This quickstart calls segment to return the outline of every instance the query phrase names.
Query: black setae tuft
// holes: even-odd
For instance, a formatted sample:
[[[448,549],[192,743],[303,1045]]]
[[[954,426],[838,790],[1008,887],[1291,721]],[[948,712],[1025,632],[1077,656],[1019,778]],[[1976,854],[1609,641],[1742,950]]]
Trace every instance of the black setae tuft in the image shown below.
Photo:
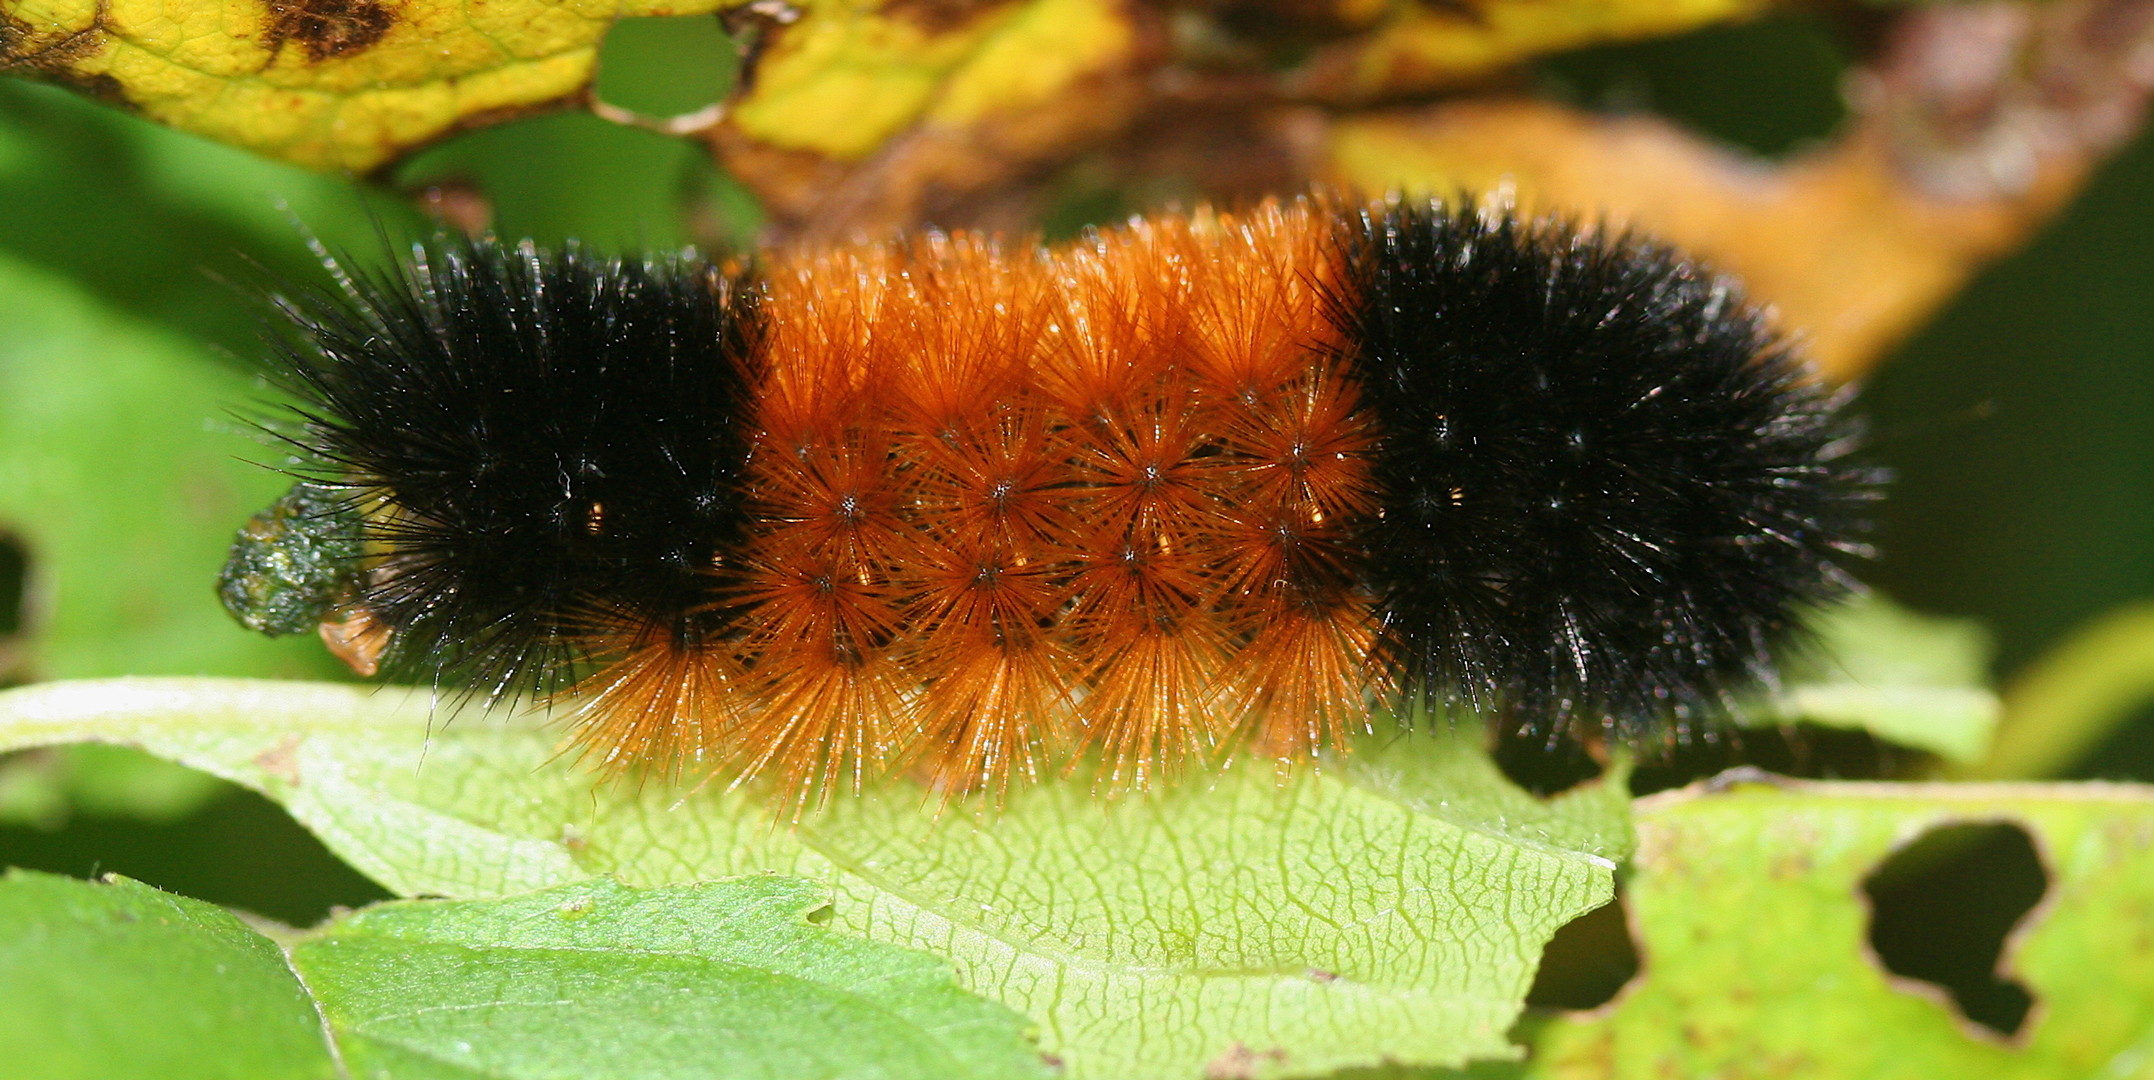
[[[1402,203],[1367,211],[1344,226],[1354,299],[1338,305],[1363,391],[1384,435],[1373,467],[1383,510],[1360,537],[1381,623],[1378,656],[1410,694],[1505,711],[1518,727],[1548,735],[1576,725],[1601,725],[1627,736],[1682,735],[1699,716],[1739,705],[1740,692],[1772,677],[1802,607],[1836,598],[1854,586],[1838,562],[1862,549],[1856,538],[1878,479],[1844,459],[1852,435],[1833,398],[1805,380],[1803,369],[1732,286],[1655,245],[1427,203]]]
[[[636,633],[698,634],[727,632],[713,599],[713,559],[745,532],[746,516],[738,492],[746,454],[747,362],[755,318],[752,294],[698,259],[621,261],[482,240],[436,242],[388,273],[351,281],[348,300],[278,301],[297,329],[278,351],[285,383],[303,399],[301,443],[319,482],[338,487],[360,511],[370,564],[353,599],[393,633],[386,662],[392,669],[435,680],[454,670],[485,694],[559,688],[581,658],[576,628],[627,621]]]

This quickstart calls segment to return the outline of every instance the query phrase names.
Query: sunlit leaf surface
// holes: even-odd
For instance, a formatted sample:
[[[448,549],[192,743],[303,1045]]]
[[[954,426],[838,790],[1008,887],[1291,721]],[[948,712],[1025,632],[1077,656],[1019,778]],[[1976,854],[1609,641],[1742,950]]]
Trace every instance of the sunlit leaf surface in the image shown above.
[[[1905,785],[1784,782],[1690,789],[1647,799],[1638,806],[1639,849],[1624,891],[1638,934],[1643,971],[1607,1013],[1556,1022],[1541,1033],[1531,1074],[1570,1078],[1721,1077],[2145,1077],[2154,1062],[2154,789],[2125,785]],[[2045,896],[2006,937],[1995,977],[2017,981],[2034,1001],[2014,1038],[1972,1024],[1940,988],[1891,976],[1870,946],[1865,882],[1901,847],[1941,827],[1995,822],[2025,829],[2047,877]],[[1996,882],[1934,898],[1938,921],[1981,900]]]
[[[1511,787],[1464,740],[1421,734],[1373,747],[1350,768],[1278,780],[1268,768],[1234,768],[1161,795],[1102,803],[1078,783],[1047,783],[1023,792],[999,816],[939,807],[903,785],[836,804],[795,828],[773,823],[756,796],[604,787],[552,755],[555,735],[533,721],[431,711],[425,696],[332,685],[211,680],[120,680],[28,687],[0,695],[0,748],[89,739],[131,743],[268,793],[353,865],[403,894],[496,897],[607,874],[645,887],[767,871],[805,877],[829,889],[834,930],[949,957],[962,985],[1027,1015],[1040,1026],[1040,1046],[1078,1077],[1193,1077],[1211,1063],[1252,1055],[1270,1071],[1307,1072],[1389,1059],[1438,1065],[1516,1054],[1507,1038],[1546,938],[1570,918],[1605,902],[1628,843],[1624,797],[1592,784],[1545,804]]]

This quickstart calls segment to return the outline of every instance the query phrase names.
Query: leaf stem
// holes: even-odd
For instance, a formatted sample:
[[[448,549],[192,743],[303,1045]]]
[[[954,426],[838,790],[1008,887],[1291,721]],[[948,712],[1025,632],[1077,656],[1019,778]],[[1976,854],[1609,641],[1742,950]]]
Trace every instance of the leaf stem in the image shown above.
[[[1989,754],[1979,762],[1949,770],[1953,778],[1975,780],[2050,777],[2072,766],[2141,705],[2154,698],[2154,601],[2143,601],[2116,608],[2087,623],[2027,669],[2006,692],[2004,716]]]

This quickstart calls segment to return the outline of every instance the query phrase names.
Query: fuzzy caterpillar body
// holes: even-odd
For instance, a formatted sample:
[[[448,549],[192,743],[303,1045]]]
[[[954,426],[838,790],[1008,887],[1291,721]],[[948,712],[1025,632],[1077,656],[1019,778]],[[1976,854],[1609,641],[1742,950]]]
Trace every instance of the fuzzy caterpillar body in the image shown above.
[[[396,672],[565,695],[585,754],[607,763],[771,776],[793,804],[905,768],[950,791],[1002,791],[1094,750],[1110,787],[1144,787],[1189,759],[1237,749],[1291,763],[1344,745],[1375,705],[1425,698],[1466,704],[1542,732],[1589,724],[1635,737],[1692,726],[1769,680],[1800,608],[1839,596],[1873,478],[1844,460],[1848,424],[1730,285],[1653,245],[1426,202],[1352,206],[1305,200],[1232,213],[1161,216],[1044,249],[932,233],[905,243],[772,253],[746,272],[694,260],[619,262],[480,241],[418,248],[411,263],[331,297],[281,302],[295,327],[276,369],[304,403],[294,432],[313,505],[282,533],[333,551],[328,573],[267,583],[307,593],[301,617],[264,621],[262,542],[242,540],[224,582],[228,607],[257,628],[349,627]]]

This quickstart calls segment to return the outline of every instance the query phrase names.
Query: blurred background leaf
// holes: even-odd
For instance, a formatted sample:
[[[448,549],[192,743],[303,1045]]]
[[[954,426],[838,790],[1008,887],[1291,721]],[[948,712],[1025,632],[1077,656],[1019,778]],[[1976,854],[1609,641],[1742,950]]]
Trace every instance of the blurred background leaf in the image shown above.
[[[234,637],[217,606],[202,603],[203,584],[222,566],[235,526],[289,485],[275,470],[286,458],[278,446],[250,430],[238,411],[265,392],[182,334],[121,315],[69,279],[0,255],[0,390],[0,517],[26,565],[18,670],[26,678],[72,678],[133,672],[327,675],[333,670],[307,641]]]
[[[2003,707],[1989,686],[1988,668],[1994,649],[1987,632],[1976,622],[1921,616],[1873,592],[1846,604],[1813,613],[1806,628],[1815,638],[1784,668],[1782,688],[1746,722],[1808,722],[1831,727],[1867,730],[1886,742],[1933,753],[1955,762],[1970,762],[1985,755]]]
[[[50,748],[0,758],[0,823],[29,826],[49,831],[63,827],[78,812],[94,817],[132,817],[153,825],[167,825],[184,818],[227,792],[225,786],[209,775],[118,746],[82,745]]]

